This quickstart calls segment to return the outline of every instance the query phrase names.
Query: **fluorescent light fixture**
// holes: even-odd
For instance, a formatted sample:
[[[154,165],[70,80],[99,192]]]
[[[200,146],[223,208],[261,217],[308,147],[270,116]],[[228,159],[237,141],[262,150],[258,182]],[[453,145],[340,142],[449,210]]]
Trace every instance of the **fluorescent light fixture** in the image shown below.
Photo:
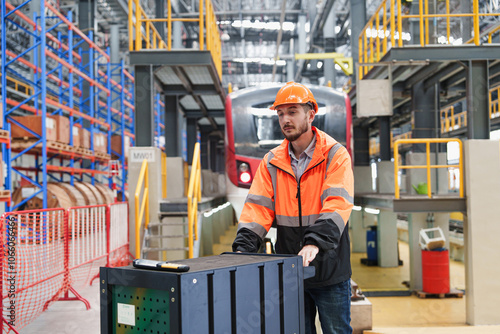
[[[356,211],[360,211],[363,209],[361,208],[363,207],[359,206],[354,205],[352,209],[352,210]]]
[[[236,62],[237,62],[244,63],[242,62],[251,63],[259,63],[265,65],[274,65],[275,62],[273,58],[263,58],[256,57],[252,58],[235,58],[231,61]],[[277,66],[284,66],[286,65],[286,61],[284,60],[277,60],[276,63]]]
[[[279,84],[279,82],[261,81],[253,81],[249,83],[250,86],[254,86],[263,87],[273,86]],[[272,104],[271,102],[270,105]]]
[[[340,32],[341,28],[340,26],[336,26],[335,29],[335,33],[338,34]]]
[[[385,37],[389,37],[390,35],[390,31],[388,30],[385,31],[381,29],[378,30],[373,28],[374,29],[367,29],[366,32],[366,36],[370,38],[372,37],[375,38],[378,36],[381,40]],[[402,39],[408,41],[412,40],[411,39],[411,34],[407,32],[403,32],[402,35]],[[399,40],[399,32],[395,32],[395,39]]]
[[[446,44],[459,45],[463,44],[463,42],[462,38],[455,39],[454,37],[450,36],[448,44],[446,36],[439,36],[438,39],[438,43],[441,44]]]
[[[276,111],[268,108],[251,108],[250,113],[255,116],[266,117],[277,117]],[[257,84],[260,86],[265,86],[276,85],[276,83],[267,82],[263,82],[255,83],[252,82],[251,84]],[[326,107],[319,107],[317,112],[316,115],[325,115],[326,113]],[[273,105],[270,101],[269,106]]]
[[[264,22],[257,20],[253,21],[247,20],[236,20],[230,24],[235,28],[240,28],[242,27],[247,29],[270,30],[280,30],[280,22]],[[295,30],[295,23],[286,21],[287,22],[283,22],[283,31],[291,31]]]
[[[323,62],[322,61],[318,61],[316,66],[317,66],[318,69],[321,69],[323,66]]]
[[[368,208],[363,209],[365,210],[365,212],[372,214],[379,214],[380,212],[380,210],[378,209]]]

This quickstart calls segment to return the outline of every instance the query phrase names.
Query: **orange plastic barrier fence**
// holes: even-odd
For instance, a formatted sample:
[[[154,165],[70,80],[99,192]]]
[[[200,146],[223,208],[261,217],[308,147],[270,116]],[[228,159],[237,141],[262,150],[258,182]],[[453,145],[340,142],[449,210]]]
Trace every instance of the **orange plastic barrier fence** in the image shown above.
[[[107,267],[114,267],[123,266],[129,264],[131,255],[129,251],[129,229],[128,224],[129,220],[128,213],[128,202],[123,202],[109,205],[109,216],[108,223],[109,231],[108,254]],[[126,221],[126,227],[124,225]]]
[[[68,221],[69,241],[68,254],[70,277],[72,283],[72,287],[77,288],[88,286],[94,278],[98,275],[99,267],[107,265],[107,236],[106,225],[107,205],[99,205],[97,206],[77,207],[68,209]]]
[[[66,235],[66,212],[62,209],[46,210],[5,213],[1,219],[1,233],[0,244],[2,251],[0,256],[2,267],[2,315],[3,319],[2,332],[9,333],[14,328],[18,330],[33,321],[44,309],[46,302],[52,300],[61,290],[67,290],[69,281],[64,277],[66,273],[64,260]]]
[[[0,326],[0,333],[20,333],[21,329],[38,317],[52,302],[60,300],[81,300],[89,310],[90,304],[78,294],[77,289],[90,284],[97,277],[100,266],[111,266],[124,265],[130,262],[130,254],[128,250],[128,203],[114,203],[116,204],[69,208],[68,210],[53,209],[11,212],[3,214],[0,219],[0,255],[1,270],[0,289],[2,295],[2,326]],[[71,292],[75,297],[70,297]]]

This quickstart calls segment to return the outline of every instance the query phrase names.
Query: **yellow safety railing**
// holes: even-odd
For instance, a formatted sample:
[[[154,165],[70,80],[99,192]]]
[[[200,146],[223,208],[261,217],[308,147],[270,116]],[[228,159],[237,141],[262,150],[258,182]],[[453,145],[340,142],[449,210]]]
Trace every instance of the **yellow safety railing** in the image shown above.
[[[166,49],[170,51],[172,48],[172,22],[197,22],[199,26],[199,50],[205,50],[210,51],[220,79],[222,76],[222,60],[220,35],[213,6],[211,0],[199,0],[199,11],[198,18],[183,18],[173,17],[172,10],[171,0],[167,0],[168,13],[166,18],[148,18],[145,12],[140,5],[140,0],[129,0],[128,6],[129,12],[128,20],[129,34],[129,51],[139,51],[142,49]],[[162,40],[161,36],[155,27],[154,22],[167,22],[167,44]]]
[[[440,110],[441,129],[441,133],[445,133],[450,132],[454,130],[462,128],[467,126],[467,111],[463,111],[457,114],[454,113],[454,108],[455,107],[451,106]]]
[[[434,5],[427,0],[423,0],[419,2],[418,14],[407,14],[402,7],[402,2],[395,0],[383,0],[365,26],[359,35],[358,40],[360,70],[358,75],[360,80],[370,70],[371,66],[361,64],[366,63],[370,63],[379,62],[381,59],[391,47],[403,47],[403,40],[406,33],[402,28],[411,20],[419,25],[420,35],[420,46],[430,45],[429,38],[434,32],[440,22],[445,22],[445,28],[439,28],[438,33],[442,32],[442,36],[446,36],[446,43],[451,45],[451,21],[463,18],[472,18],[473,30],[473,38],[471,41],[478,45],[480,44],[480,17],[491,16],[500,16],[500,13],[479,13],[479,9],[478,0],[472,0],[472,13],[458,13],[454,14],[450,13],[450,0],[445,0],[445,4],[444,13],[437,13],[431,14],[428,9]],[[489,43],[491,43],[491,36],[500,31],[500,26],[488,32]],[[437,22],[431,30],[429,24],[430,20]]]
[[[446,133],[458,129],[462,128],[467,126],[467,111],[463,111],[457,114],[454,114],[454,106],[450,106],[440,110],[441,129],[441,133]],[[492,119],[500,116],[500,106],[499,102],[500,92],[500,85],[489,89],[489,115],[490,119]]]
[[[400,199],[400,189],[398,179],[398,174],[400,169],[427,169],[427,194],[430,199],[432,197],[431,174],[431,168],[459,168],[460,182],[459,196],[463,197],[464,193],[463,186],[463,167],[462,144],[462,140],[455,138],[421,138],[417,139],[401,139],[396,141],[394,145],[394,157],[399,157],[399,145],[404,144],[426,144],[426,165],[410,165],[400,166],[398,159],[394,158],[394,169],[395,191],[395,198]],[[430,144],[447,143],[449,142],[458,142],[460,155],[458,165],[430,165]]]
[[[162,154],[161,168],[162,184],[162,197],[165,198],[167,197],[167,157],[165,153],[163,151]]]
[[[200,144],[196,143],[194,148],[193,159],[191,167],[191,171],[190,175],[187,199],[188,207],[188,238],[189,254],[189,258],[193,258],[194,240],[197,240],[198,240],[198,202],[201,201],[201,169],[200,148]],[[193,229],[194,231],[194,239],[193,238]]]
[[[499,86],[490,89],[489,92],[489,111],[490,119],[495,118],[500,116],[500,107],[499,103],[500,99],[500,85],[497,85]],[[493,97],[494,93],[496,93],[496,97]]]
[[[165,49],[166,45],[153,23],[147,16],[140,4],[140,0],[129,0],[128,5],[129,48],[130,51],[139,51],[142,49],[143,39],[146,44],[146,49]],[[135,45],[133,41],[135,36]]]
[[[187,162],[185,161],[183,161],[184,181],[184,196],[188,197],[187,196],[188,194],[189,180],[189,166]]]
[[[379,141],[377,141],[378,137],[376,138],[370,138],[369,143],[369,154],[370,156],[377,155],[380,153],[380,145]],[[408,132],[394,136],[392,132],[390,134],[390,145],[391,149],[393,148],[394,144],[395,141],[401,139],[410,139],[411,137],[411,131],[408,131]]]
[[[33,88],[29,85],[14,78],[9,76],[8,75],[6,79],[7,81],[7,86],[9,87],[13,86],[14,89],[19,92],[28,95],[32,95]],[[0,76],[1,78],[1,73]]]
[[[148,229],[149,219],[149,185],[148,164],[147,160],[143,160],[140,171],[136,189],[135,194],[135,254],[136,258],[140,258],[140,237],[141,227],[144,219],[144,230]],[[140,202],[140,195],[142,189],[143,191],[142,202]]]
[[[377,155],[380,153],[380,146],[378,140],[377,142],[377,138],[370,138],[369,143],[369,154],[370,156]]]
[[[391,148],[395,147],[394,146],[395,141],[399,140],[400,139],[411,139],[411,131],[410,131],[394,136],[393,135],[391,131]]]

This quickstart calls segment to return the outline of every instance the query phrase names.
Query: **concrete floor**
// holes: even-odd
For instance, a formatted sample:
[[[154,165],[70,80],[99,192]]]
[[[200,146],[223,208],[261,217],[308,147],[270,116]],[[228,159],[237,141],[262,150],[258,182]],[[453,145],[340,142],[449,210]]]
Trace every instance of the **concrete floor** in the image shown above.
[[[92,285],[78,292],[84,298],[88,300],[91,306],[90,310],[86,310],[85,305],[80,301],[60,301],[52,303],[47,310],[33,322],[21,330],[19,334],[95,334],[100,333],[100,314],[99,285],[97,281]]]
[[[373,330],[364,332],[368,334],[462,334],[475,333],[488,334],[500,334],[500,326],[466,326],[465,321],[465,298],[429,299],[421,299],[415,296],[407,297],[370,297],[369,299],[372,303]],[[91,303],[91,310],[86,310],[83,303],[76,301],[61,301],[53,303],[48,310],[32,323],[21,330],[20,334],[100,334],[99,288],[96,281],[95,285],[78,292]],[[359,281],[363,281],[362,277],[371,277],[374,289],[376,285],[375,281],[386,282],[389,276],[392,280],[392,285],[388,288],[394,288],[394,284],[399,285],[405,278],[405,268],[399,268],[400,274],[376,267],[357,266],[360,255],[353,255],[353,271],[358,273]],[[214,254],[218,254],[224,251],[229,251],[236,229],[231,227],[221,239],[221,244],[214,246]],[[459,273],[464,270],[460,263],[452,263],[452,287],[462,288],[463,280]],[[406,251],[404,242],[400,248],[400,254],[403,261]],[[362,284],[358,281],[359,287],[363,289]],[[371,273],[361,272],[365,270],[371,271]],[[322,334],[320,329],[317,334]],[[453,274],[454,270],[458,274]]]

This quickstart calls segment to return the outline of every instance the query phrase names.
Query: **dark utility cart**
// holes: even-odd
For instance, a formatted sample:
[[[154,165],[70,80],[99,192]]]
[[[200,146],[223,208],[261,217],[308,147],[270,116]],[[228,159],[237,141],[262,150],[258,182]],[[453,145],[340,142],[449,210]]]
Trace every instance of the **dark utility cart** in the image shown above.
[[[236,334],[266,333],[271,334],[304,334],[304,316],[303,287],[304,273],[301,256],[293,256],[233,253],[226,253],[216,256],[176,261],[189,266],[190,270],[182,273],[156,270],[137,269],[132,266],[117,268],[100,268],[101,333],[131,333]],[[314,273],[306,272],[307,277]],[[311,267],[306,269],[315,270]]]

